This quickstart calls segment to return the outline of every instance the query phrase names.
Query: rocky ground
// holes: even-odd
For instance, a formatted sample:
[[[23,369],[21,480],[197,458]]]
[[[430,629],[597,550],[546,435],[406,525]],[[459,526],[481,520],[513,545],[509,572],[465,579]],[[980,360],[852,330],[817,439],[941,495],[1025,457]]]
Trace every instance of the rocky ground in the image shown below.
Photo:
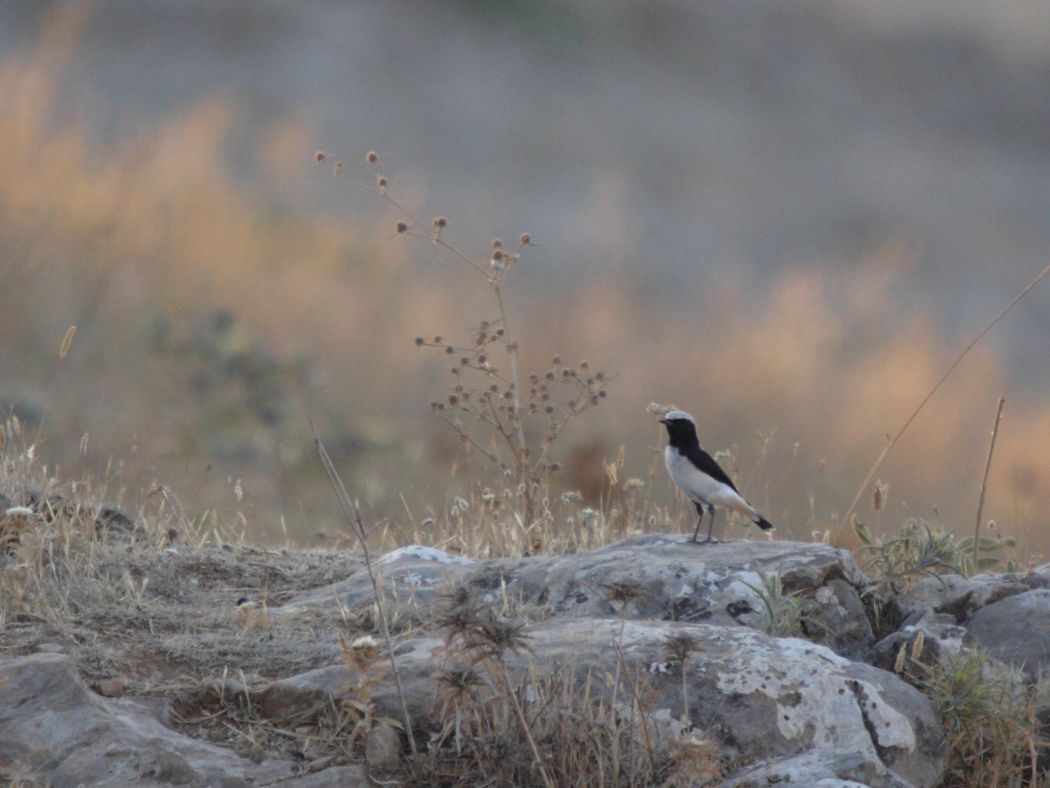
[[[6,595],[0,626],[0,777],[21,785],[361,785],[392,780],[410,784],[577,784],[930,786],[949,783],[950,742],[938,704],[914,677],[946,658],[980,646],[988,665],[1018,665],[1034,684],[1050,649],[1050,566],[1019,574],[926,577],[893,594],[865,578],[849,552],[814,543],[751,541],[698,545],[679,535],[647,534],[581,554],[477,561],[421,546],[405,547],[375,558],[402,689],[390,668],[368,570],[353,552],[255,548],[240,544],[195,544],[170,532],[161,540],[120,519],[73,517],[79,536],[33,507],[4,501],[0,591]],[[407,716],[414,732],[415,755],[405,734]]]

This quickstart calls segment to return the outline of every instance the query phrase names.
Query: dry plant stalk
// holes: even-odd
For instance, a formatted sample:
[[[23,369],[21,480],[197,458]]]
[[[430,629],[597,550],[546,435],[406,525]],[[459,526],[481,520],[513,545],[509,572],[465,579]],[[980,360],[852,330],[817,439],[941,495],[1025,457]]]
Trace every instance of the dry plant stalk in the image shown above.
[[[511,681],[504,659],[505,652],[531,651],[526,642],[528,636],[523,634],[524,622],[502,619],[492,609],[478,610],[469,604],[469,595],[463,587],[449,594],[453,604],[442,618],[442,625],[447,629],[446,652],[454,642],[459,642],[465,651],[471,654],[470,672],[477,665],[482,665],[490,678],[494,678],[500,686],[504,698],[509,699],[533,758],[534,764],[546,788],[554,788],[555,783],[551,780],[528,720]]]
[[[57,391],[59,376],[63,361],[69,352],[77,329],[76,325],[70,325],[65,334],[61,343],[58,358],[58,362],[48,395],[45,407],[38,426],[34,440],[34,444],[38,444],[42,435],[46,419]]]
[[[617,657],[618,675],[621,669],[626,683],[631,692],[634,707],[638,708],[648,761],[652,770],[656,771],[656,761],[653,744],[647,719],[644,713],[642,703],[635,681],[633,681],[629,671],[621,642],[613,642]]]
[[[492,672],[500,677],[506,697],[510,699],[511,703],[534,759],[535,765],[546,788],[555,788],[554,784],[548,774],[531,729],[530,725],[515,691],[511,684],[506,668],[502,661],[489,659],[488,662],[498,662],[498,668]]]
[[[976,519],[973,547],[973,556],[974,566],[977,566],[979,547],[979,539],[983,509],[989,474],[998,432],[1006,399],[1000,395],[997,407],[997,412],[993,426],[988,454],[981,484]]]
[[[353,533],[361,548],[367,572],[373,591],[376,608],[399,696],[407,738],[413,756],[418,754],[415,742],[412,724],[402,680],[397,664],[382,593],[375,573],[359,508],[347,493],[345,486],[328,453],[311,418],[310,423],[318,453],[330,482]]]
[[[473,347],[458,347],[437,336],[431,342],[419,336],[415,345],[437,348],[458,361],[451,371],[455,380],[446,402],[434,402],[431,407],[455,431],[464,445],[476,449],[504,474],[515,477],[523,503],[522,528],[528,531],[542,514],[543,487],[559,466],[549,461],[551,450],[566,425],[605,397],[606,373],[590,370],[587,362],[563,367],[557,355],[545,375],[531,374],[526,382],[519,369],[519,343],[511,332],[503,288],[504,277],[533,243],[530,233],[521,233],[513,250],[498,239],[492,241],[486,259],[475,259],[447,241],[449,219],[438,215],[428,225],[391,195],[388,179],[380,172],[381,158],[374,150],[365,156],[365,164],[374,170],[374,181],[352,175],[352,180],[380,197],[401,215],[392,238],[405,235],[428,242],[459,259],[484,278],[494,297],[495,319],[480,322]],[[508,368],[505,373],[493,366],[489,348],[497,348],[506,354]],[[543,437],[530,440],[526,422],[533,418],[544,422]],[[556,400],[553,382],[567,384],[571,391],[563,403]],[[318,150],[314,160],[323,164],[329,155]],[[476,436],[476,431],[488,434],[489,441]],[[467,375],[475,375],[476,382],[466,382]],[[337,166],[333,173],[337,175],[343,170]]]

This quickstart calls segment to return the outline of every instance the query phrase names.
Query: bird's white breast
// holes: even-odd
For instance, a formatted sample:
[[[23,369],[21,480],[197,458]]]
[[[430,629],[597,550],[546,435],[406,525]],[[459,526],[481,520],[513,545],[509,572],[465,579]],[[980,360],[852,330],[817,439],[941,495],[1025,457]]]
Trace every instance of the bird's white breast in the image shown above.
[[[664,454],[665,464],[672,480],[692,501],[739,510],[753,511],[744,499],[731,487],[704,473],[695,467],[689,459],[672,446],[666,446]]]

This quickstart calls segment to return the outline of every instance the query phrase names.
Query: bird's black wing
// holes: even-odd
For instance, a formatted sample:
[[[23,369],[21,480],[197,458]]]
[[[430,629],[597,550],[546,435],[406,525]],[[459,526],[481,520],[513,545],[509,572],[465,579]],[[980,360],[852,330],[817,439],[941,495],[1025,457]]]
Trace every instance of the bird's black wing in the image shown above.
[[[738,491],[730,478],[711,456],[698,446],[689,449],[687,453],[688,459],[703,473],[727,485],[735,491]]]

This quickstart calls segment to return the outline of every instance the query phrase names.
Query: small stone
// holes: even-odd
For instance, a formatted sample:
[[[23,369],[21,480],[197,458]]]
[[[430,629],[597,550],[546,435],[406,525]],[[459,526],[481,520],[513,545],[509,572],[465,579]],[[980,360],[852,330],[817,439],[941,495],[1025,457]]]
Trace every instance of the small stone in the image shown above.
[[[114,698],[123,696],[125,692],[125,684],[121,678],[109,678],[98,681],[97,690],[98,694],[107,697],[112,697]]]
[[[401,750],[401,736],[390,724],[379,722],[369,733],[366,741],[365,754],[365,759],[370,769],[378,771],[386,771],[395,769],[399,765]]]

